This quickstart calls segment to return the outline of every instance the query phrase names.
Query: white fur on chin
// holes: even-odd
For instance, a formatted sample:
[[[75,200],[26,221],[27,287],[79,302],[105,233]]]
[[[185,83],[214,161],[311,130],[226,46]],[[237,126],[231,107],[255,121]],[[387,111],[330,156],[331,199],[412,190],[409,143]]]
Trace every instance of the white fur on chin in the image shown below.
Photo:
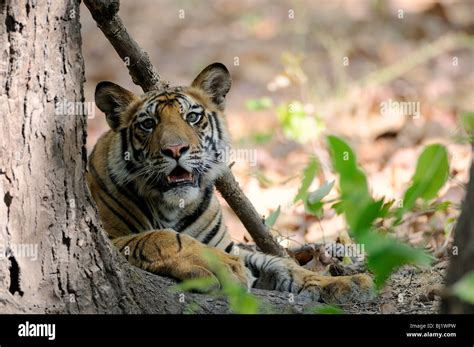
[[[170,206],[175,206],[178,208],[183,208],[190,204],[199,198],[200,192],[199,187],[184,186],[186,187],[176,187],[169,190],[163,193],[163,199],[166,204]]]

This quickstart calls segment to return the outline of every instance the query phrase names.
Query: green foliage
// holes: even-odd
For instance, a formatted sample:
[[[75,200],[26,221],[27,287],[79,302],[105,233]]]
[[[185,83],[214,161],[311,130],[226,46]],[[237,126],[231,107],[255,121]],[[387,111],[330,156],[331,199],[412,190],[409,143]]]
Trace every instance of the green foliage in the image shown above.
[[[183,314],[195,314],[199,312],[200,307],[198,303],[196,302],[192,302],[186,306],[183,311]]]
[[[341,309],[335,306],[329,305],[322,305],[320,306],[314,307],[309,309],[306,311],[307,313],[320,314],[344,314],[344,311]]]
[[[440,212],[447,212],[448,209],[453,205],[451,201],[443,201],[441,202],[436,204],[435,207],[435,211]]]
[[[463,112],[460,117],[461,117],[461,123],[463,127],[466,132],[471,138],[471,141],[474,134],[474,112]]]
[[[376,219],[385,216],[393,202],[384,204],[384,200],[374,201],[369,192],[367,180],[363,171],[358,167],[356,157],[351,148],[341,139],[334,136],[329,136],[328,140],[333,166],[340,178],[341,198],[340,208],[344,213],[352,235],[358,243],[364,244],[368,255],[368,267],[374,273],[376,286],[381,287],[392,271],[405,264],[410,264],[422,266],[426,266],[430,264],[432,258],[422,250],[416,249],[392,239],[377,233],[373,228],[373,224]],[[424,175],[417,170],[415,183],[423,185],[424,189],[420,190],[420,194],[426,197],[431,197],[435,189],[439,184],[440,180],[434,180],[438,183],[426,185]],[[432,150],[429,150],[427,157],[432,157]],[[436,148],[436,154],[440,151]],[[427,159],[423,158],[422,163]]]
[[[214,270],[221,284],[221,293],[229,300],[230,308],[234,313],[241,314],[254,314],[259,312],[260,302],[256,297],[249,293],[246,287],[241,284],[236,282],[231,278],[229,273],[212,253],[207,252],[202,255]]]
[[[272,186],[276,185],[274,184],[276,183],[269,178],[260,170],[255,170],[255,171],[254,175],[260,184],[266,187]]]
[[[273,106],[273,101],[271,98],[267,97],[263,97],[259,99],[248,99],[245,103],[246,108],[251,111],[260,111],[266,109],[267,109]]]
[[[232,311],[237,314],[255,314],[259,313],[259,308],[261,304],[258,298],[248,292],[246,288],[242,287],[241,285],[231,281],[223,286],[223,293],[227,298],[229,302]]]
[[[462,277],[458,282],[454,284],[453,289],[453,293],[457,296],[462,300],[466,302],[474,305],[474,271],[471,271]]]
[[[298,101],[294,101],[290,103],[284,103],[277,108],[277,115],[284,133],[287,138],[302,143],[306,143],[317,137],[323,127],[316,119],[314,116],[307,114],[302,103]]]
[[[264,131],[260,132],[260,131],[250,133],[235,140],[236,144],[241,147],[246,147],[250,145],[253,146],[256,144],[258,145],[262,145],[272,140],[274,136],[274,131],[273,129],[269,131]]]
[[[450,217],[449,219],[448,217],[444,223],[444,234],[447,239],[451,234],[454,229],[455,225],[456,225],[457,219],[453,217]]]
[[[242,15],[239,21],[242,26],[249,31],[253,31],[258,24],[262,21],[262,15],[258,13],[249,11]]]
[[[257,144],[264,144],[268,142],[272,139],[274,135],[273,132],[259,132],[251,135],[252,141]]]
[[[322,199],[328,195],[334,185],[335,181],[328,181],[324,182],[322,186],[315,191],[308,194],[305,200],[305,211],[320,218],[321,218],[323,214],[323,204]]]
[[[350,227],[354,232],[358,232],[358,224],[360,224],[362,217],[364,217],[366,212],[370,211],[374,202],[369,193],[367,180],[365,175],[362,170],[358,167],[355,155],[349,145],[337,137],[333,136],[329,136],[328,141],[333,167],[336,172],[340,175],[339,183],[341,191],[341,207],[345,214],[348,223]],[[364,221],[371,222],[365,216]]]
[[[390,209],[393,205],[395,201],[393,199],[386,202],[384,202],[380,211],[380,217],[384,218],[388,216],[390,213]]]
[[[316,159],[315,158],[311,158],[309,163],[304,170],[302,182],[297,194],[294,199],[294,203],[300,200],[305,200],[307,196],[308,192],[307,192],[318,170],[318,163]]]
[[[171,291],[175,293],[177,292],[192,291],[201,293],[205,293],[210,292],[215,288],[217,283],[215,278],[209,277],[205,277],[201,278],[196,278],[187,280],[180,283],[170,288]]]
[[[334,180],[332,181],[328,181],[324,182],[322,186],[315,191],[312,192],[308,194],[307,199],[308,203],[310,204],[314,204],[320,202],[324,197],[328,195],[332,188],[333,188],[335,182]]]
[[[449,174],[449,168],[447,152],[446,148],[439,144],[434,144],[426,147],[418,159],[415,173],[412,179],[412,183],[405,193],[403,200],[403,205],[397,212],[397,217],[399,221],[403,213],[408,210],[412,209],[415,206],[416,200],[420,198],[426,201],[430,200],[436,197],[437,193],[446,182]]]
[[[270,228],[272,228],[280,214],[281,210],[281,206],[279,205],[277,209],[270,214],[265,220],[265,225]]]
[[[334,169],[339,176],[340,197],[331,207],[339,214],[344,214],[351,235],[357,243],[363,244],[367,253],[367,265],[375,277],[375,283],[379,289],[394,270],[405,264],[420,266],[428,266],[433,258],[422,250],[416,249],[378,232],[373,224],[381,218],[397,217],[392,226],[396,225],[404,213],[414,208],[418,198],[427,201],[435,198],[439,190],[446,182],[449,171],[446,148],[438,144],[427,146],[418,159],[416,170],[410,186],[405,193],[404,206],[394,208],[394,201],[374,200],[370,193],[366,175],[358,165],[356,155],[348,144],[338,137],[328,136],[328,144]],[[220,289],[213,294],[226,297],[233,312],[249,314],[261,312],[265,309],[257,298],[248,292],[246,288],[232,280],[231,276],[223,266],[209,253],[202,255],[210,265],[220,284]],[[307,212],[320,217],[323,211],[324,199],[334,187],[334,181],[326,181],[314,192],[307,192],[318,171],[319,165],[317,159],[312,157],[304,170],[302,181],[294,202],[303,201]],[[205,278],[186,281],[176,286],[175,290],[185,291],[190,290],[205,292],[216,288],[216,278]],[[453,287],[455,294],[467,301],[474,302],[474,271],[464,278]],[[339,314],[344,312],[335,306],[324,306],[310,309],[310,312],[320,314]],[[269,227],[273,227],[281,212],[279,205],[264,222]],[[448,202],[430,205],[434,211],[445,211],[451,204]]]
[[[430,256],[420,249],[415,249],[405,244],[403,244],[385,236],[383,236],[374,232],[370,232],[361,236],[361,237],[356,238],[357,242],[364,244],[368,254],[367,264],[369,269],[375,274],[375,283],[377,287],[381,287],[386,280],[394,270],[405,264],[411,264],[419,266],[429,266],[432,260]]]
[[[223,296],[228,300],[231,311],[238,314],[254,314],[259,313],[262,305],[258,298],[248,292],[247,288],[234,280],[229,272],[211,252],[204,252],[202,256],[212,269],[220,284],[220,290],[212,290],[216,288],[216,278],[200,278],[187,280],[172,287],[170,290],[175,293],[177,292],[188,291],[209,292],[211,289],[211,294],[219,296]]]
[[[344,213],[343,206],[343,202],[341,201],[339,201],[335,203],[330,207],[335,211],[337,215],[342,215]]]

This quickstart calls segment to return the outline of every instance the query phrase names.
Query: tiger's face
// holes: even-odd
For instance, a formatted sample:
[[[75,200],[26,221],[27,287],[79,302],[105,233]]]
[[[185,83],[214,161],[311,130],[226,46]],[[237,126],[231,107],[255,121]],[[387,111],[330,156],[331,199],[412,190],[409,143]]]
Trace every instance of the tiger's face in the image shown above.
[[[226,165],[222,156],[229,143],[227,126],[223,114],[225,97],[231,87],[231,79],[228,71],[224,65],[216,63],[209,66],[200,73],[189,87],[176,87],[161,91],[150,91],[140,97],[111,82],[102,82],[97,85],[95,96],[97,106],[106,114],[107,121],[119,140],[110,151],[109,160],[113,162],[115,170],[111,173],[120,184],[134,184],[139,194],[145,197],[161,196],[166,204],[173,206],[192,201],[221,174]]]

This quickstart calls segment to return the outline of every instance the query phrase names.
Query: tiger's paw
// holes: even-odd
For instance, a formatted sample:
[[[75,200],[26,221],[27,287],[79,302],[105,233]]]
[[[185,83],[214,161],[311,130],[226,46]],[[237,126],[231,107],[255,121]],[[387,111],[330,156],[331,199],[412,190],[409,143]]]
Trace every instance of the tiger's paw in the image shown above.
[[[157,233],[157,237],[149,239],[144,250],[150,249],[150,254],[145,258],[154,259],[147,265],[147,270],[154,273],[172,277],[179,281],[182,281],[201,278],[210,278],[213,283],[204,289],[197,289],[197,291],[204,292],[209,292],[221,288],[223,279],[220,273],[225,272],[228,278],[247,287],[247,271],[242,261],[237,257],[229,254],[219,249],[207,246],[187,235],[177,233],[173,231],[167,232],[161,232]]]
[[[357,302],[370,302],[375,296],[375,288],[371,277],[365,274],[360,274],[349,276],[341,276],[335,277],[319,275],[311,271],[305,269],[295,264],[295,266],[291,266],[290,271],[294,284],[297,293],[301,295],[309,296],[314,300],[318,300],[330,304],[343,304]]]

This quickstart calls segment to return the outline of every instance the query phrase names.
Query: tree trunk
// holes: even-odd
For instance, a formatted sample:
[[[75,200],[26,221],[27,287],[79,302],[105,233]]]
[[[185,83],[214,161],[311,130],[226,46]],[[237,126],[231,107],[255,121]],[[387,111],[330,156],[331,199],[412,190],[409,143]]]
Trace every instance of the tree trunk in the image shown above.
[[[468,273],[474,270],[474,162],[472,162],[470,172],[470,178],[461,214],[455,229],[455,235],[453,247],[453,253],[447,273],[446,280],[446,285],[448,288],[459,280]],[[442,300],[441,309],[441,313],[474,313],[474,305],[465,302],[453,295],[448,295]]]
[[[85,145],[87,115],[68,108],[83,104],[84,63],[82,57],[78,1],[64,1],[0,0],[0,52],[1,56],[0,119],[0,313],[181,313],[192,301],[197,304],[196,312],[209,313],[230,312],[226,300],[197,294],[174,295],[167,289],[174,282],[130,266],[111,246],[98,221],[98,215],[86,185],[84,173],[87,159]],[[253,291],[262,301],[278,307],[276,311],[301,312],[308,301],[291,302],[284,293]],[[57,105],[67,105],[65,109],[59,110]]]
[[[56,104],[64,102],[83,102],[84,69],[81,48],[78,3],[63,1],[32,2],[23,0],[8,2],[1,7],[2,75],[1,91],[0,146],[1,155],[0,172],[0,195],[3,199],[0,210],[1,244],[8,257],[2,257],[0,271],[2,300],[14,302],[13,308],[6,307],[6,311],[22,310],[40,312],[90,312],[112,310],[119,303],[120,293],[112,288],[106,270],[108,266],[102,259],[108,249],[98,250],[96,245],[103,243],[103,238],[98,230],[97,217],[85,186],[84,173],[86,162],[85,138],[86,116],[56,112]]]

